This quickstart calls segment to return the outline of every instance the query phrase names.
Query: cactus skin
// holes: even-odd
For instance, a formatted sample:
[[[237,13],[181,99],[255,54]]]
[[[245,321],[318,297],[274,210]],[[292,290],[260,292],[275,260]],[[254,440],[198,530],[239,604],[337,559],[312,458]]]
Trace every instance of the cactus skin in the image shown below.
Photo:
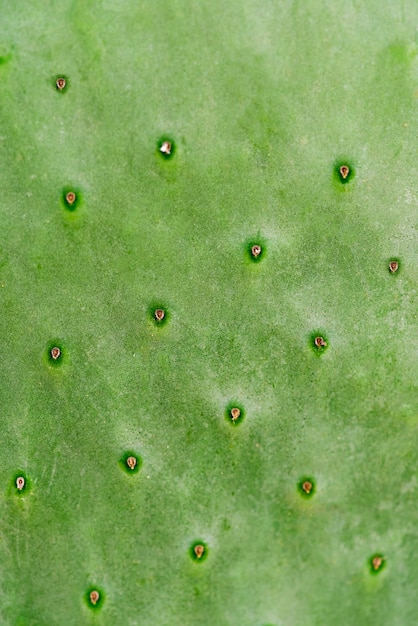
[[[37,0],[27,3],[3,3],[0,30],[0,321],[1,329],[0,576],[2,625],[254,626],[417,625],[415,592],[418,581],[417,490],[417,227],[416,152],[418,68],[416,31],[418,5],[414,0],[353,2],[199,1],[48,2]],[[128,453],[141,459],[138,471],[130,473],[121,463]],[[234,405],[246,414],[236,425],[225,416]],[[326,350],[317,351],[311,340],[319,333],[327,339]],[[153,306],[167,311],[164,325],[154,323]],[[191,552],[196,545],[206,546],[205,559],[197,562]],[[352,175],[343,183],[335,167],[347,164]],[[248,251],[259,242],[264,253],[256,263]],[[71,189],[77,196],[76,207],[65,206],[64,197]],[[299,489],[308,477],[315,486],[309,497]],[[48,350],[58,344],[62,357],[52,364]],[[173,141],[172,155],[160,153],[161,141]],[[28,488],[17,494],[16,477],[24,476]],[[97,590],[100,600],[92,608],[88,595]],[[397,273],[388,270],[391,259],[400,261]],[[66,77],[65,90],[55,87],[59,76]],[[375,556],[383,558],[382,567],[372,570]]]

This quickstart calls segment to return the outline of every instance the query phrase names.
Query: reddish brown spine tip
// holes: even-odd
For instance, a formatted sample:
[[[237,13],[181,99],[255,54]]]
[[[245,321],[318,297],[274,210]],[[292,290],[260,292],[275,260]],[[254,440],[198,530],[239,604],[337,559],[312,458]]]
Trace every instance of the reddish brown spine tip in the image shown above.
[[[65,197],[66,198],[66,202],[70,205],[73,205],[76,200],[76,194],[73,192],[71,191],[67,193]]]
[[[25,484],[25,479],[21,476],[16,479],[16,486],[19,491],[20,491],[24,488]]]
[[[308,495],[311,493],[313,486],[311,482],[310,481],[306,481],[302,484],[302,488],[304,492]]]
[[[236,407],[235,407],[230,410],[231,420],[234,422],[240,417],[241,413],[240,409]]]
[[[161,146],[160,148],[160,152],[161,152],[164,154],[170,155],[172,150],[172,146],[171,142],[167,141],[164,141]]]
[[[262,251],[261,246],[259,245],[253,245],[251,249],[251,253],[254,258],[258,258]]]
[[[165,315],[165,311],[162,309],[156,309],[154,313],[154,318],[155,316],[156,321],[161,321],[164,319]]]
[[[375,571],[377,571],[382,567],[383,563],[383,558],[379,556],[377,556],[372,559],[372,566]]]
[[[194,547],[194,552],[197,558],[200,559],[203,555],[205,551],[205,549],[203,545],[199,544]]]
[[[53,347],[50,352],[51,356],[53,360],[57,360],[60,357],[61,353],[61,352],[60,348],[56,347]]]
[[[350,170],[348,166],[346,165],[341,165],[339,170],[340,172],[341,177],[345,180],[348,176],[350,172]]]
[[[62,77],[58,77],[56,81],[56,86],[58,90],[62,91],[66,86],[66,82],[65,78]]]
[[[92,605],[96,605],[100,598],[99,592],[96,590],[92,590],[89,595],[90,601]]]
[[[394,273],[398,271],[399,265],[397,261],[391,261],[389,264],[389,269],[391,273]]]
[[[135,457],[131,456],[129,456],[126,461],[127,466],[132,470],[135,469],[135,468],[137,464],[137,460]]]
[[[325,347],[327,344],[324,339],[323,337],[319,336],[317,338],[316,336],[314,342],[316,347],[320,348],[321,347]]]

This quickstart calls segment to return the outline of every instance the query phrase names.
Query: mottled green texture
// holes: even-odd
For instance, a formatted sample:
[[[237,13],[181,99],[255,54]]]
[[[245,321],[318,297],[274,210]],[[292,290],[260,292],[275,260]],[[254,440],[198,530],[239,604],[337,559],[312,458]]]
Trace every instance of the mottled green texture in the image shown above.
[[[0,623],[5,626],[335,626],[417,626],[418,545],[417,468],[418,429],[417,232],[417,1],[404,1],[178,0],[29,1],[0,2],[0,410]],[[139,471],[131,474],[120,463],[132,450],[141,460]],[[207,558],[197,563],[189,552],[197,541],[208,546]],[[303,498],[298,484],[307,476],[315,482],[314,494]],[[335,168],[344,162],[356,173],[343,185]],[[241,407],[246,417],[234,425],[226,416],[231,405]],[[17,495],[14,481],[19,474],[29,478],[29,489]],[[169,138],[176,147],[169,159],[159,151],[160,142]],[[317,353],[312,342],[317,331],[327,339],[326,349]],[[71,211],[65,204],[65,194],[72,189],[80,200]],[[53,364],[48,352],[58,341],[63,357]],[[386,558],[380,572],[370,571],[374,554]],[[98,589],[103,599],[93,610],[87,594]],[[264,248],[258,263],[251,260],[249,244]],[[169,313],[161,326],[152,316],[156,306]],[[61,93],[54,84],[59,75],[69,81]],[[401,264],[395,275],[387,267],[393,258]]]

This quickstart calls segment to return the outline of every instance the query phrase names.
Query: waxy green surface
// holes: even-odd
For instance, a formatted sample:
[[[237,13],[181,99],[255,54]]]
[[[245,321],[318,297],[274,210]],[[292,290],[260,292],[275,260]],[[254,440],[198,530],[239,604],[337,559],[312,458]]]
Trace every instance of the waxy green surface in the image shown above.
[[[35,0],[12,4],[0,1],[0,408],[0,623],[5,626],[328,626],[417,625],[418,544],[417,467],[418,423],[417,240],[418,4],[413,0],[359,2],[220,0],[93,1]],[[139,461],[134,471],[122,465],[131,454]],[[205,545],[204,559],[192,558],[195,545]],[[241,418],[232,424],[227,412],[240,407]],[[95,607],[89,605],[89,594],[96,589],[101,596]],[[158,150],[164,141],[173,142],[170,156]],[[305,480],[314,481],[310,495],[300,491]],[[162,324],[154,319],[155,308],[165,309]],[[378,572],[371,565],[376,555],[384,559]],[[65,194],[75,192],[77,201],[68,207]],[[26,477],[24,490],[15,489],[18,476]],[[338,171],[343,164],[351,170],[345,181]],[[254,244],[262,247],[257,260],[250,253]],[[391,274],[388,262],[396,259],[400,268]],[[66,77],[65,89],[55,88],[58,77]],[[50,359],[52,347],[60,347],[60,358]],[[322,337],[327,346],[315,347],[315,337]]]

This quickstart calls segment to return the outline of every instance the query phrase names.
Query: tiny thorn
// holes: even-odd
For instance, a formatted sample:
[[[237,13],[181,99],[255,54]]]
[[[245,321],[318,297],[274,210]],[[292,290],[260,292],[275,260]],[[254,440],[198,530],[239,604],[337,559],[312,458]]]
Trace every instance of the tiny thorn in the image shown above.
[[[141,464],[141,457],[133,450],[127,450],[119,461],[120,468],[128,475],[133,476],[139,471]]]
[[[155,320],[159,322],[163,320],[165,316],[165,312],[163,309],[159,308],[160,309],[156,309],[154,313]]]
[[[73,205],[76,200],[76,194],[73,192],[71,191],[67,193],[65,197],[66,201],[70,206]]]
[[[205,551],[204,545],[198,544],[194,547],[194,552],[197,558],[200,559],[203,555]]]
[[[391,261],[389,264],[389,269],[391,273],[394,273],[398,271],[399,267],[399,265],[397,261]]]
[[[56,86],[58,90],[62,91],[66,86],[66,79],[63,77],[58,77],[56,81]]]
[[[339,170],[340,172],[341,177],[345,180],[348,176],[350,172],[350,170],[348,166],[346,165],[341,165]]]
[[[161,146],[160,148],[160,152],[161,152],[164,154],[170,155],[172,150],[172,146],[171,142],[167,141],[164,141]]]
[[[191,546],[190,551],[190,555],[195,562],[199,562],[201,563],[205,561],[208,555],[208,548],[204,542],[198,541]]]
[[[90,592],[89,596],[91,604],[95,606],[99,600],[100,598],[99,592],[96,590],[94,590]]]
[[[262,249],[260,245],[253,245],[251,249],[251,253],[254,258],[258,258],[262,251]]]
[[[51,356],[53,360],[57,360],[60,357],[61,353],[61,352],[60,348],[56,347],[53,347],[50,352]]]
[[[373,557],[371,562],[373,570],[376,572],[380,570],[383,566],[385,559],[386,558],[379,555],[377,555]]]
[[[372,564],[374,569],[377,570],[381,567],[382,563],[382,558],[380,557],[375,557],[374,559],[373,557]]]
[[[240,417],[241,413],[240,409],[236,407],[235,407],[230,410],[231,419],[233,423],[234,422]]]
[[[313,486],[311,482],[309,481],[305,481],[304,483],[303,481],[302,487],[303,491],[308,495],[311,493]]]
[[[23,489],[25,485],[25,479],[21,476],[19,476],[16,480],[16,486],[19,491],[23,490]]]
[[[316,347],[320,348],[322,347],[326,347],[327,345],[323,337],[319,336],[317,337],[315,337],[314,343]]]
[[[133,456],[129,456],[126,461],[126,463],[129,468],[129,469],[134,470],[137,464],[137,459]]]

